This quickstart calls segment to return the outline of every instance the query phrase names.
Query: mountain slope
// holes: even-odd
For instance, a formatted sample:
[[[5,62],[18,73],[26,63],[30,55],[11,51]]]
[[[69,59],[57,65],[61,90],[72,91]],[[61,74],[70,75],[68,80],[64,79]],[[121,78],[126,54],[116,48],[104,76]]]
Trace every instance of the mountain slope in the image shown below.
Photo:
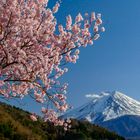
[[[113,91],[115,92],[104,92],[99,95],[90,95],[92,98],[92,100],[78,108],[72,110],[60,117],[67,118],[74,118],[80,120],[87,120],[92,123],[94,124],[98,124],[98,125],[106,128],[109,130],[113,131],[122,136],[128,138],[128,137],[131,139],[140,140],[140,102],[137,101],[117,91]]]
[[[61,117],[68,118],[75,118],[81,120],[85,120],[85,119],[92,123],[96,123],[105,121],[117,118],[118,117],[125,115],[140,115],[140,102],[137,101],[117,91],[113,91],[115,92],[106,92],[99,94],[101,95],[96,96],[89,102],[80,107],[69,112],[65,114]]]
[[[29,117],[29,114],[31,113],[22,110],[18,108],[10,106],[0,102],[0,140],[94,140],[92,139],[100,140],[106,140],[104,139],[111,140],[123,140],[125,139],[119,136],[114,133],[110,132],[105,129],[95,125],[93,125],[87,122],[83,121],[82,122],[80,121],[72,120],[72,127],[70,130],[66,131],[61,127],[55,127],[51,124],[49,123],[45,123],[40,119],[36,122],[31,121]]]

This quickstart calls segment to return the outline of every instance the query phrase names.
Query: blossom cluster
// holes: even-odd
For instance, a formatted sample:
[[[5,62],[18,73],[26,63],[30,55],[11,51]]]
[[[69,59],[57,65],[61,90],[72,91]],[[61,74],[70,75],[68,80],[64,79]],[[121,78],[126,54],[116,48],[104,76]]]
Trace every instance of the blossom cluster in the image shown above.
[[[102,27],[102,23],[101,14],[95,14],[95,11],[88,15],[87,12],[83,18],[79,12],[74,21],[70,14],[66,18],[66,25],[58,25],[55,15],[58,11],[60,6],[60,2],[57,2],[52,9],[48,8],[48,0],[1,0],[0,3],[0,96],[1,96],[7,99],[18,98],[22,98],[29,95],[33,98],[38,102],[46,105],[46,109],[43,107],[42,112],[44,115],[44,120],[50,121],[57,125],[65,124],[67,126],[62,120],[58,119],[58,115],[55,111],[56,109],[60,111],[65,111],[70,107],[67,103],[65,94],[68,86],[67,83],[61,84],[58,78],[65,74],[69,70],[64,66],[68,63],[76,63],[77,59],[79,59],[80,47],[85,47],[88,45],[92,45],[94,41],[100,37],[100,33],[105,31],[105,27]],[[34,120],[36,120],[34,115],[30,117]],[[51,103],[50,107],[47,106]],[[55,31],[58,29],[59,32]]]

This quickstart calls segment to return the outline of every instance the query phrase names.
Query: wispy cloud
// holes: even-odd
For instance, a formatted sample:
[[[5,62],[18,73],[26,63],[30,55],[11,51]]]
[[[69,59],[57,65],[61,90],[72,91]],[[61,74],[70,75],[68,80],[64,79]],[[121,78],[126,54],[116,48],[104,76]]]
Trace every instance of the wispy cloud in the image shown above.
[[[104,92],[99,93],[101,94],[86,94],[85,97],[88,98],[94,98],[94,99],[98,98],[102,98],[102,97],[110,95],[111,94]]]
[[[100,98],[100,95],[96,94],[86,94],[85,97],[88,98]]]

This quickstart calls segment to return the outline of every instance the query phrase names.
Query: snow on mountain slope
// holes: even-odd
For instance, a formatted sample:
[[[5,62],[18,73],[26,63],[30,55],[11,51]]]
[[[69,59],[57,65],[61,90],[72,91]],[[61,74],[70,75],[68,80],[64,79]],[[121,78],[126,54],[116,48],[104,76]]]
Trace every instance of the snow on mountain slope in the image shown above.
[[[92,96],[92,100],[78,108],[71,111],[70,111],[62,116],[64,118],[75,118],[81,120],[85,120],[85,119],[91,122],[92,123],[96,123],[103,122],[109,120],[125,115],[140,115],[140,102],[137,101],[127,96],[120,92],[116,91],[112,92],[104,92],[99,95],[94,95]]]

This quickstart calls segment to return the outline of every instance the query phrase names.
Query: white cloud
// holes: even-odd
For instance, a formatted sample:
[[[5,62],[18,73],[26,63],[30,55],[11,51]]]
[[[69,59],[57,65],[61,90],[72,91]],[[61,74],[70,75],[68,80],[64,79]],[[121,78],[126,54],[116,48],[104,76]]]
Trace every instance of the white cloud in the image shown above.
[[[87,98],[91,98],[95,99],[105,97],[103,96],[108,96],[109,94],[110,93],[102,92],[99,94],[86,94],[85,97]]]
[[[86,94],[85,97],[88,98],[100,98],[100,95],[96,94]]]

